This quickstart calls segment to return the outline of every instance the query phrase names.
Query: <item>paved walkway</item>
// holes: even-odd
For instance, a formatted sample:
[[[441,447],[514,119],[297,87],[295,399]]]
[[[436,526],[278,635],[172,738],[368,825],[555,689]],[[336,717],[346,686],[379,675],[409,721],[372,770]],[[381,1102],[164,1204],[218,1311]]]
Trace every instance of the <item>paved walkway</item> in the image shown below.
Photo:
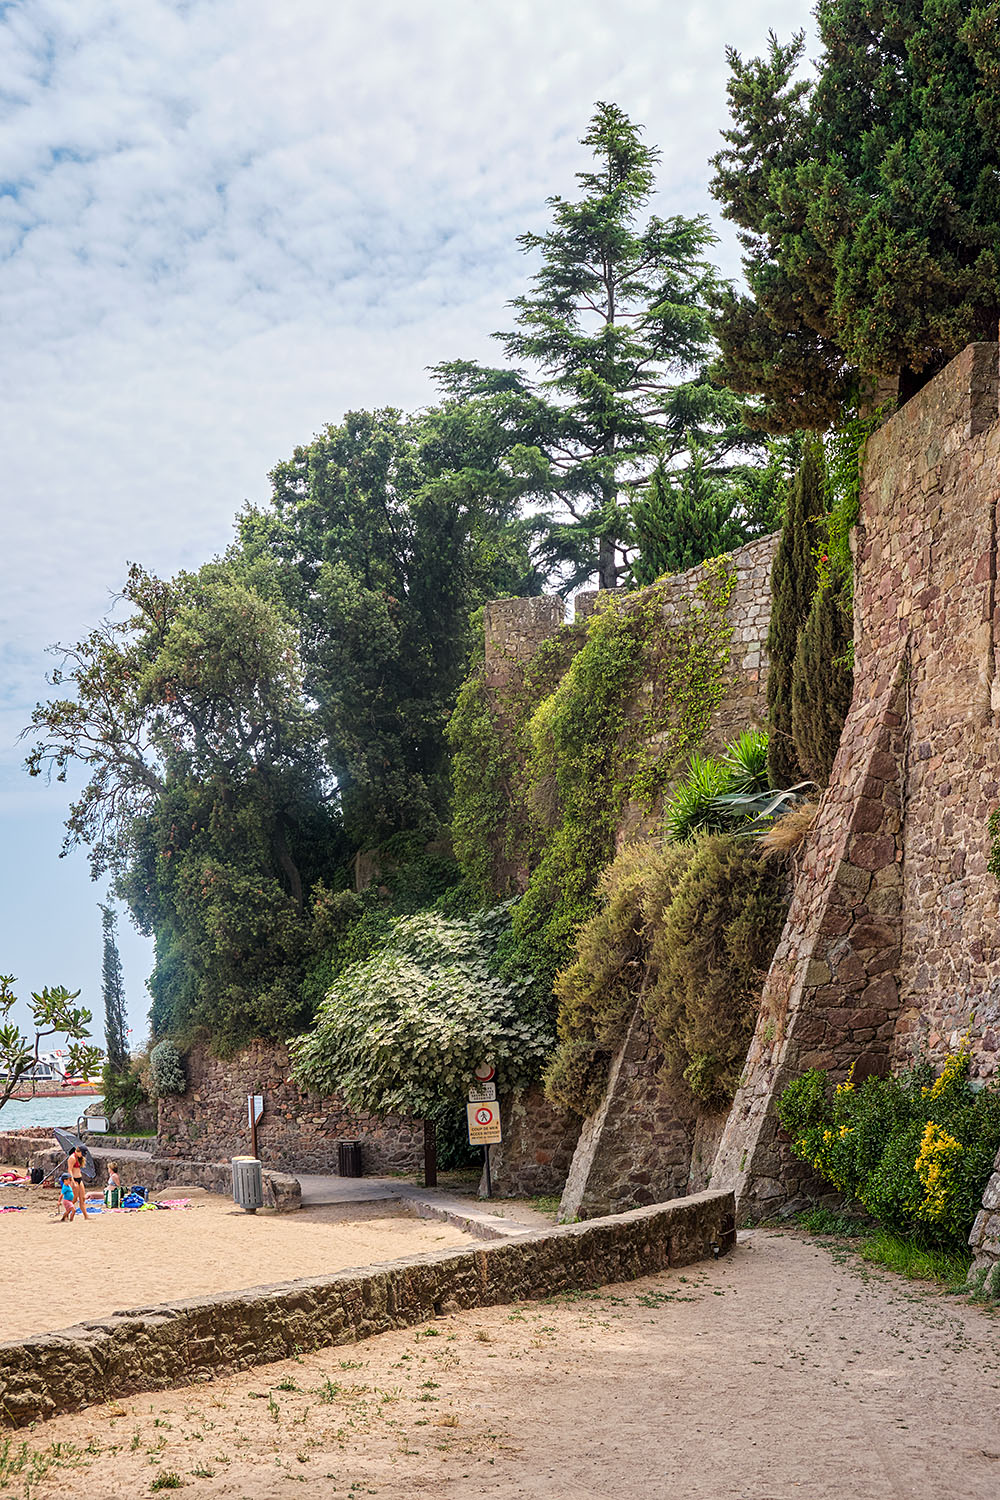
[[[485,1201],[471,1198],[446,1189],[428,1189],[403,1179],[374,1177],[344,1178],[338,1176],[298,1173],[303,1207],[326,1205],[364,1204],[382,1201],[400,1204],[420,1217],[440,1219],[483,1239],[507,1239],[552,1226],[550,1220],[527,1205],[498,1200]]]

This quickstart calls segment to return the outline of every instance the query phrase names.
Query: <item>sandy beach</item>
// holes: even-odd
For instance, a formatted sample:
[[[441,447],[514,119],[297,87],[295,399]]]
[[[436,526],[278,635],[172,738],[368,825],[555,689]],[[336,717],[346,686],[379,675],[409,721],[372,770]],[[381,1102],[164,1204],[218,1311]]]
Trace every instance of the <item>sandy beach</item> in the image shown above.
[[[134,1307],[327,1272],[475,1243],[461,1231],[439,1221],[424,1221],[381,1204],[353,1206],[348,1220],[340,1208],[307,1208],[291,1214],[244,1214],[228,1198],[195,1190],[189,1210],[100,1215],[70,1223],[58,1223],[59,1195],[48,1188],[0,1188],[0,1204],[27,1205],[27,1212],[0,1213],[0,1265],[3,1269],[3,1297],[0,1303],[0,1342],[62,1328],[75,1322]],[[162,1197],[188,1196],[176,1188]]]

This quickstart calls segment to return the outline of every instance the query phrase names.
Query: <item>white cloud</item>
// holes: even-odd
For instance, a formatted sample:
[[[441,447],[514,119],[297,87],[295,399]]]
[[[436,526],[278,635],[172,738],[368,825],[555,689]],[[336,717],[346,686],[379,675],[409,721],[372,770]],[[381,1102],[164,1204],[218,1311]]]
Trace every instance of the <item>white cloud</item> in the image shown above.
[[[725,120],[725,43],[759,51],[771,26],[785,35],[807,19],[800,3],[724,0],[713,7],[646,0],[409,0],[37,0],[0,6],[0,330],[0,441],[4,538],[0,571],[0,817],[19,815],[7,838],[24,838],[37,788],[19,773],[12,739],[42,687],[45,642],[87,630],[134,558],[166,571],[198,562],[225,544],[243,498],[265,498],[267,468],[349,406],[423,403],[431,393],[423,367],[449,356],[497,357],[487,335],[508,322],[504,307],[527,273],[514,236],[546,223],[545,197],[573,191],[573,173],[585,164],[577,142],[597,98],[618,101],[663,150],[659,212],[712,212],[706,163]],[[12,934],[0,926],[0,970]],[[731,236],[725,241],[726,270],[735,271]]]

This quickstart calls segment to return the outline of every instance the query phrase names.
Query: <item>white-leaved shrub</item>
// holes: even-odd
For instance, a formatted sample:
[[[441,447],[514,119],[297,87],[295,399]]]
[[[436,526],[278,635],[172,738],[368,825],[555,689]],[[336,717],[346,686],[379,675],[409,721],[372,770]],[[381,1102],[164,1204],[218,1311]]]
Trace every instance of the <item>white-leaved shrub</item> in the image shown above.
[[[158,1096],[183,1093],[186,1088],[186,1077],[180,1052],[174,1043],[168,1039],[164,1039],[153,1047],[149,1054],[149,1067],[154,1091]]]
[[[499,929],[510,919],[507,906],[468,921],[450,920],[430,911],[393,920],[386,945],[374,956],[350,966],[339,976],[320,1005],[315,1028],[292,1043],[294,1076],[305,1085],[324,1093],[339,1092],[355,1110],[425,1116],[446,1100],[463,1100],[477,1064],[488,1058],[496,1064],[498,1085],[502,1090],[535,1080],[554,1043],[550,1021],[534,1012],[529,984],[499,980],[489,963]]]

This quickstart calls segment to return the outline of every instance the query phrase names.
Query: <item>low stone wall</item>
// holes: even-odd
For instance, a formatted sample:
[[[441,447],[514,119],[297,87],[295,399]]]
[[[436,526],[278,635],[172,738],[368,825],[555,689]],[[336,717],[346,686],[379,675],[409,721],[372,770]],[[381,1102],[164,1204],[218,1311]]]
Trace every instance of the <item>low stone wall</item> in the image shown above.
[[[148,1161],[123,1161],[121,1174],[124,1188],[139,1184],[153,1191],[172,1186],[198,1187],[227,1197],[232,1192],[232,1168],[230,1162],[195,1162],[176,1159],[151,1157]],[[301,1187],[295,1176],[264,1169],[262,1173],[264,1206],[284,1212],[301,1208]],[[30,1159],[30,1165],[40,1167],[47,1173],[62,1169],[66,1158],[58,1148],[35,1152]],[[94,1157],[97,1175],[92,1186],[99,1187],[107,1182],[107,1159]]]
[[[423,1161],[423,1128],[421,1122],[394,1116],[382,1118],[354,1113],[340,1097],[312,1094],[292,1082],[287,1047],[258,1040],[236,1056],[222,1061],[202,1047],[192,1048],[184,1060],[188,1086],[183,1094],[160,1098],[156,1155],[216,1160],[250,1152],[246,1096],[263,1093],[266,1111],[258,1128],[258,1154],[266,1166],[279,1171],[337,1173],[338,1141],[348,1139],[361,1141],[363,1171],[367,1174],[414,1172]]]
[[[317,1347],[345,1345],[392,1329],[413,1326],[436,1315],[624,1281],[726,1252],[733,1243],[734,1201],[731,1193],[707,1193],[619,1216],[527,1235],[516,1241],[411,1258],[374,1267],[120,1313],[21,1342],[0,1345],[0,1409],[9,1424],[20,1425],[137,1392],[193,1382],[254,1365],[270,1363]]]
[[[41,1141],[52,1139],[51,1131],[47,1131],[42,1134],[0,1134],[0,1163],[11,1166],[26,1167],[33,1153],[38,1150]]]

